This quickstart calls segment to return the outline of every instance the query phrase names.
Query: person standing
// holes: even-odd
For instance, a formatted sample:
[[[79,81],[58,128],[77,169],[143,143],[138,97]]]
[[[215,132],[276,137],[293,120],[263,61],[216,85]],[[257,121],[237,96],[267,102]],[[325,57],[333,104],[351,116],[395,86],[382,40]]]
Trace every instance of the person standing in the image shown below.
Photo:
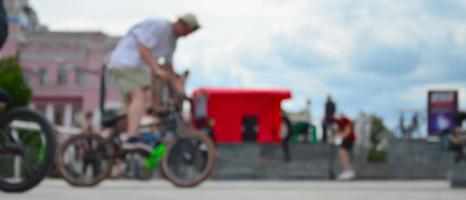
[[[455,130],[450,133],[449,138],[449,150],[456,152],[454,160],[455,164],[459,164],[462,160],[465,160],[466,161],[464,149],[465,145],[465,141],[460,137],[461,127],[456,127]]]
[[[351,120],[342,113],[336,113],[334,120],[338,128],[337,133],[334,139],[335,143],[339,145],[338,156],[341,163],[343,171],[338,177],[338,180],[351,180],[355,178],[355,173],[351,164],[349,155],[352,150],[354,142],[355,142],[356,136],[354,132],[354,128],[353,121]]]
[[[92,125],[93,113],[90,111],[88,111],[84,113],[84,115],[81,127],[81,133],[86,134],[90,134],[95,133],[95,132]]]
[[[334,122],[333,116],[335,115],[336,107],[335,103],[332,98],[331,95],[328,95],[327,98],[325,105],[325,111],[324,118],[322,123],[322,127],[323,133],[322,142],[326,143],[327,141],[327,136],[328,126]]]

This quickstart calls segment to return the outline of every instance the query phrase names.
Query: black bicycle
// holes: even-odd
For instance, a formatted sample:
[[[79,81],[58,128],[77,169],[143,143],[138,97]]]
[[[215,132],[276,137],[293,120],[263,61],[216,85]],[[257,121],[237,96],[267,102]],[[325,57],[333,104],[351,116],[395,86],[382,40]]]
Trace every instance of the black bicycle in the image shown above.
[[[27,108],[16,108],[9,111],[5,112],[8,102],[12,100],[11,96],[4,90],[0,87],[0,190],[6,192],[23,192],[32,188],[41,182],[48,173],[53,164],[56,142],[51,124],[40,114]]]
[[[122,134],[126,128],[126,115],[117,115],[103,119],[102,126],[111,131],[110,136],[105,138],[99,134],[85,133],[71,137],[60,146],[57,152],[56,165],[63,178],[71,185],[89,187],[94,186],[110,176],[116,162],[124,163],[129,170],[133,173],[132,177],[139,179],[148,179],[154,170],[160,167],[162,176],[178,187],[194,187],[206,180],[212,172],[216,161],[216,148],[206,133],[196,129],[181,117],[181,98],[177,98],[172,87],[168,84],[157,84],[158,98],[155,102],[158,108],[165,108],[164,111],[154,111],[150,108],[147,114],[161,121],[148,124],[143,128],[158,127],[156,133],[152,129],[146,136],[153,147],[151,153],[137,151],[129,151],[122,148]],[[105,87],[101,87],[101,113],[105,113],[103,104],[105,97]]]

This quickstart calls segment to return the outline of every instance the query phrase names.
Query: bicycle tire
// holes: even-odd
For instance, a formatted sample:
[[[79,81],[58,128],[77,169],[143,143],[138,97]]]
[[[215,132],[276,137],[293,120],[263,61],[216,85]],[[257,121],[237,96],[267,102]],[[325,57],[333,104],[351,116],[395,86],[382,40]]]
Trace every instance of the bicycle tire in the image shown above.
[[[10,123],[12,123],[16,120],[24,120],[31,121],[35,123],[39,126],[42,131],[40,131],[43,139],[45,139],[46,145],[45,153],[43,158],[38,165],[37,169],[35,169],[33,177],[28,179],[23,182],[17,183],[12,184],[7,182],[0,179],[0,190],[7,192],[24,192],[29,190],[38,185],[47,175],[52,168],[56,145],[56,141],[53,130],[52,125],[40,114],[32,110],[25,108],[17,108],[8,112],[4,115],[0,117],[0,128],[2,129]]]
[[[73,186],[80,187],[93,187],[97,185],[107,178],[112,176],[111,175],[112,168],[115,162],[115,150],[112,145],[105,140],[102,136],[95,134],[79,134],[81,135],[76,135],[66,140],[63,144],[59,146],[56,156],[56,167],[59,173],[64,180],[69,184]],[[99,145],[103,144],[107,152],[107,157],[108,163],[97,177],[93,177],[90,181],[85,181],[77,180],[77,178],[72,175],[75,172],[69,172],[65,163],[65,154],[69,147],[80,141],[90,141],[88,140],[96,141],[99,146],[98,148],[102,146]]]
[[[166,179],[174,185],[178,187],[186,188],[193,187],[197,186],[208,178],[209,178],[213,171],[214,167],[216,163],[217,155],[216,149],[213,143],[210,138],[206,134],[201,131],[192,128],[188,128],[179,135],[175,141],[170,143],[167,148],[167,152],[162,160],[162,172]],[[202,171],[198,178],[194,180],[186,181],[188,180],[182,180],[176,176],[170,168],[169,163],[169,159],[174,151],[176,144],[183,139],[197,139],[201,141],[205,146],[208,154],[208,158]]]

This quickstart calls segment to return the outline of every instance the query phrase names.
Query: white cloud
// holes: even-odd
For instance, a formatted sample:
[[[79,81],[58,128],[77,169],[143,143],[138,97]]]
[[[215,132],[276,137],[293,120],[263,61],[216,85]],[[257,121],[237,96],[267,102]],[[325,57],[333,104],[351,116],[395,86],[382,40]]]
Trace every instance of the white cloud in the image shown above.
[[[460,68],[466,59],[463,53],[466,49],[466,29],[463,13],[466,3],[458,1],[458,7],[454,2],[414,0],[410,1],[374,0],[357,1],[325,0],[308,1],[304,0],[283,1],[277,0],[240,0],[234,1],[212,0],[201,0],[197,1],[181,0],[166,1],[158,0],[140,0],[136,1],[118,0],[107,1],[99,0],[31,0],[41,19],[54,30],[60,29],[71,30],[81,30],[100,29],[107,33],[118,35],[124,34],[129,27],[143,18],[154,16],[173,18],[189,10],[197,14],[203,26],[201,30],[186,39],[180,40],[176,57],[176,64],[181,68],[188,68],[192,70],[192,79],[188,83],[188,90],[201,86],[284,87],[293,91],[294,99],[285,103],[285,109],[298,110],[304,107],[305,99],[311,98],[313,102],[314,116],[320,117],[326,94],[332,93],[342,109],[354,117],[360,109],[378,113],[393,122],[394,111],[404,106],[425,109],[426,90],[430,88],[454,88],[460,90],[460,98],[464,100],[466,80],[459,80],[466,68]],[[356,66],[354,59],[363,60],[362,64],[373,64],[370,74],[367,69]],[[386,63],[400,66],[384,67]],[[455,9],[451,13],[443,8]],[[464,102],[461,109],[466,109]],[[451,78],[455,73],[457,78]]]
[[[457,24],[453,29],[453,38],[456,44],[461,45],[466,45],[466,25],[463,23],[459,24]]]

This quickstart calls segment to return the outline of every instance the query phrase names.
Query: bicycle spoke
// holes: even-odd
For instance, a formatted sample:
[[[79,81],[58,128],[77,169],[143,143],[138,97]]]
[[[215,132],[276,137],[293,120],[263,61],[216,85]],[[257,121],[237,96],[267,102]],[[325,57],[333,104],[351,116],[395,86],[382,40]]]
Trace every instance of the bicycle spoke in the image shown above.
[[[25,162],[22,162],[21,165],[21,173],[24,173],[24,177],[26,180],[34,177],[37,173],[37,169],[34,167],[28,166],[30,165],[25,164]]]

